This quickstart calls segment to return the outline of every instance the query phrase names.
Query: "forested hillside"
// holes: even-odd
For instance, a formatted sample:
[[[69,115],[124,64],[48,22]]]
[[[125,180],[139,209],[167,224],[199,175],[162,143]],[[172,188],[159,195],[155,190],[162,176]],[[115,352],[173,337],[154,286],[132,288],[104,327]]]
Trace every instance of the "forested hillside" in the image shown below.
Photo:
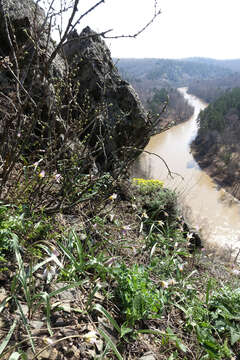
[[[180,93],[175,89],[179,87],[187,86],[191,89],[189,91],[208,101],[216,96],[221,94],[227,88],[227,84],[236,78],[232,71],[223,66],[221,67],[219,62],[212,59],[193,58],[184,60],[158,59],[121,59],[116,61],[116,64],[123,77],[133,85],[147,109],[153,112],[155,115],[161,113],[167,99],[168,104],[164,113],[161,115],[160,130],[171,124],[182,122],[191,116],[193,110],[184,99]],[[215,87],[219,87],[225,80],[226,84],[218,92]],[[215,85],[216,81],[220,83],[220,85]],[[212,85],[208,87],[210,80]]]
[[[159,131],[167,129],[168,127],[182,122],[188,119],[192,115],[194,110],[188,103],[177,89],[171,88],[163,88],[159,89],[155,88],[152,91],[151,95],[146,102],[145,106],[149,111],[155,115],[160,114],[161,121],[159,122],[158,129]]]
[[[239,182],[240,174],[240,145],[239,141],[240,135],[240,88],[236,88],[225,93],[214,102],[208,106],[205,110],[200,113],[199,120],[199,133],[193,144],[193,148],[195,156],[202,167],[207,169],[211,176],[213,176],[217,182],[226,187],[235,196],[240,198],[240,186]]]
[[[116,64],[122,75],[130,81],[135,80],[141,81],[152,80],[160,81],[161,85],[166,84],[176,87],[183,86],[187,86],[194,80],[206,80],[220,78],[230,75],[233,72],[228,68],[207,62],[201,61],[180,60],[166,59],[119,59]]]
[[[200,62],[206,64],[217,66],[228,69],[234,72],[239,72],[240,70],[240,59],[230,59],[220,60],[209,58],[195,57],[191,57],[193,58],[188,58],[184,59],[184,61],[195,62],[199,63]]]
[[[226,77],[209,80],[197,81],[193,81],[189,86],[189,93],[193,94],[203,99],[208,103],[214,101],[226,91],[237,87],[240,87],[240,73],[235,73]]]

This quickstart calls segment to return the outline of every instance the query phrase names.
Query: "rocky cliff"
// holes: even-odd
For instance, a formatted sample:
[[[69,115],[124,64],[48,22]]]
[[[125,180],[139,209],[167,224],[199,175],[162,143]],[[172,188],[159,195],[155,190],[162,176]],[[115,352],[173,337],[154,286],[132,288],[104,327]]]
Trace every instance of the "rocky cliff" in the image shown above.
[[[0,11],[0,55],[2,59],[0,70],[0,87],[5,96],[16,91],[21,104],[25,103],[22,111],[28,116],[32,113],[37,113],[38,119],[37,134],[41,133],[47,142],[48,134],[55,128],[59,135],[71,126],[74,118],[75,124],[79,118],[79,129],[75,127],[74,131],[79,133],[79,139],[95,149],[93,153],[100,167],[109,170],[119,165],[118,161],[131,157],[136,156],[138,152],[132,149],[144,148],[151,136],[151,123],[137,95],[131,85],[122,80],[111,58],[110,52],[103,40],[87,26],[79,36],[75,31],[71,33],[63,47],[62,52],[57,54],[53,61],[49,64],[49,59],[54,51],[54,44],[49,35],[51,30],[43,10],[31,0],[2,0]]]

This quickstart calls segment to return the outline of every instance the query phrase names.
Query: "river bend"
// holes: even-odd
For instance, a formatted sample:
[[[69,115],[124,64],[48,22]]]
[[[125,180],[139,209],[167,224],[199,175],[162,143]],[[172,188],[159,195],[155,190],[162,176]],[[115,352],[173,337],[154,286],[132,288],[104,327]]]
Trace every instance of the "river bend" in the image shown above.
[[[211,247],[229,250],[237,250],[240,246],[240,203],[229,194],[217,186],[214,182],[205,172],[201,170],[191,154],[190,145],[196,136],[198,127],[197,120],[199,112],[208,105],[196,97],[187,93],[187,88],[182,88],[178,90],[181,91],[185,98],[194,108],[194,114],[189,120],[176,126],[160,134],[153,136],[145,150],[159,155],[164,159],[172,172],[177,174],[172,174],[173,179],[169,175],[165,165],[157,156],[143,153],[137,161],[134,168],[134,176],[141,177],[158,179],[163,180],[167,187],[176,190],[180,197],[180,201],[183,205],[183,211],[191,225],[199,230],[204,242]]]

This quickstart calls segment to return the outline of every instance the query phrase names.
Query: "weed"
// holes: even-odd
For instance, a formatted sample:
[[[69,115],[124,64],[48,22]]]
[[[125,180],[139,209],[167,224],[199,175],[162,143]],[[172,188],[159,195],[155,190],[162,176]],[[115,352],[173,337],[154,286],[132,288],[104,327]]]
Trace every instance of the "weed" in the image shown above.
[[[120,302],[120,306],[126,317],[126,324],[133,326],[136,321],[147,319],[150,317],[156,317],[160,315],[163,307],[161,292],[156,287],[150,279],[148,271],[143,266],[134,265],[129,269],[124,263],[122,265],[113,269],[113,275],[117,282],[116,293],[117,298]]]

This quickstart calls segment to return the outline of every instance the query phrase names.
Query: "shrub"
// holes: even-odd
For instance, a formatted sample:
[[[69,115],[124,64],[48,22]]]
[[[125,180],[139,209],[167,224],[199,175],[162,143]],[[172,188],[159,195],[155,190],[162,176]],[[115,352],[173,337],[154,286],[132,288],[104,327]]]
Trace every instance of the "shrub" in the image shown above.
[[[142,209],[146,211],[147,215],[151,221],[155,221],[164,220],[170,223],[176,218],[178,212],[177,209],[177,196],[173,191],[163,187],[163,182],[159,180],[152,180],[139,179],[133,178],[133,185],[135,189],[135,195],[139,201],[139,205]]]

